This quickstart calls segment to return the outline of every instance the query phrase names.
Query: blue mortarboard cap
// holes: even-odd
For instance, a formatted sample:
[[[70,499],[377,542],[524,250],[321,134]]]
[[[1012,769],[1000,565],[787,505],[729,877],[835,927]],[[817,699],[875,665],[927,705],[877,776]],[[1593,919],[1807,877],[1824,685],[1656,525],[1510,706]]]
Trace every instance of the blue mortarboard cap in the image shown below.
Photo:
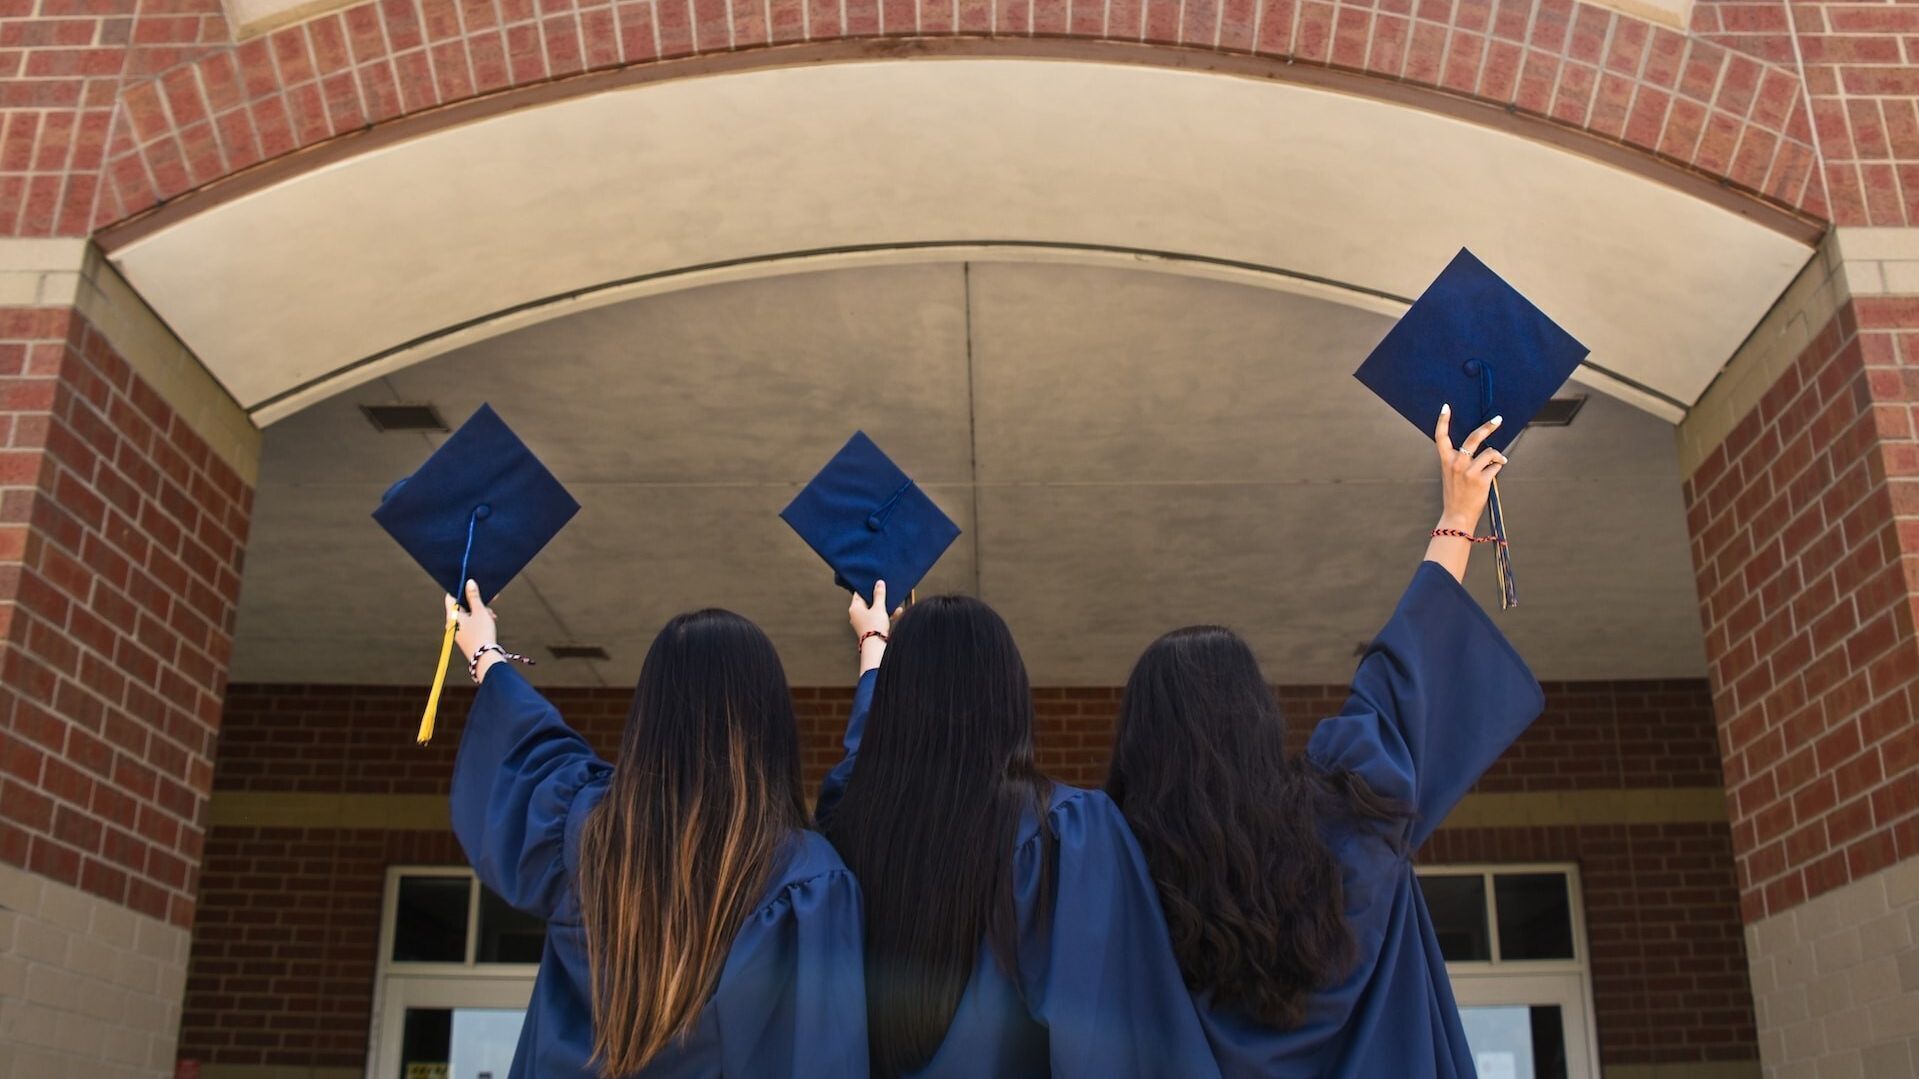
[[[897,609],[961,532],[936,504],[863,433],[857,431],[780,515],[835,572],[836,584],[858,592],[870,604],[875,582],[886,581],[890,606]]]
[[[465,604],[464,582],[473,579],[480,587],[483,604],[499,593],[580,509],[576,501],[489,406],[484,404],[413,473],[388,489],[372,516],[428,573],[439,587]],[[456,630],[456,619],[446,621],[436,670],[417,735],[422,746],[430,740]]]
[[[490,602],[577,513],[579,504],[489,406],[484,404],[415,471],[388,490],[372,517],[424,568],[440,588],[464,602],[463,585],[468,578],[479,582],[484,602]]]
[[[1566,381],[1589,351],[1467,250],[1462,249],[1359,367],[1355,377],[1422,431],[1431,434],[1443,405],[1452,405],[1454,441],[1496,415],[1505,422],[1482,444],[1503,451]]]
[[[1355,373],[1358,379],[1423,432],[1434,430],[1442,405],[1452,405],[1451,435],[1456,443],[1496,415],[1504,421],[1481,445],[1504,451],[1586,357],[1590,351],[1464,248],[1407,311]],[[1495,481],[1488,505],[1504,608],[1517,604],[1503,509]]]

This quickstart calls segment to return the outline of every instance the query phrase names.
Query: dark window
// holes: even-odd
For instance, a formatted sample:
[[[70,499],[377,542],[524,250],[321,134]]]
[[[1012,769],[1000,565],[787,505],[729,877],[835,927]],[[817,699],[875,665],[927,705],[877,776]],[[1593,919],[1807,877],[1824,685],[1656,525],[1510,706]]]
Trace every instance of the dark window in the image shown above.
[[[1575,958],[1568,878],[1559,872],[1533,874],[1497,874],[1494,883],[1501,960],[1567,960]]]
[[[421,1076],[445,1076],[450,1058],[451,1032],[453,1013],[451,1009],[409,1009],[405,1013],[399,1079],[417,1079]]]
[[[1491,960],[1490,940],[1486,920],[1486,902],[1484,880],[1482,876],[1422,875],[1417,878],[1428,906],[1444,959],[1449,962]]]
[[[399,884],[391,960],[398,962],[465,962],[470,879],[463,877],[403,877]]]
[[[1559,1006],[1532,1006],[1530,1010],[1530,1024],[1533,1043],[1534,1079],[1566,1079],[1568,1073],[1563,1020]]]
[[[538,963],[541,959],[546,930],[544,921],[516,910],[491,891],[482,887],[479,918],[479,936],[476,957],[478,963]]]

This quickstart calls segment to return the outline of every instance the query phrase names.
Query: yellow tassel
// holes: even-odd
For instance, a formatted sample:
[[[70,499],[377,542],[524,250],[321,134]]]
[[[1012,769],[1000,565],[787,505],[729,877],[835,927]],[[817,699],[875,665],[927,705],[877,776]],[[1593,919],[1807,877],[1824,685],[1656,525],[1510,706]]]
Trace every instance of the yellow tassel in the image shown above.
[[[458,623],[455,615],[447,620],[436,672],[418,731],[417,743],[425,746],[433,735],[436,715]]]

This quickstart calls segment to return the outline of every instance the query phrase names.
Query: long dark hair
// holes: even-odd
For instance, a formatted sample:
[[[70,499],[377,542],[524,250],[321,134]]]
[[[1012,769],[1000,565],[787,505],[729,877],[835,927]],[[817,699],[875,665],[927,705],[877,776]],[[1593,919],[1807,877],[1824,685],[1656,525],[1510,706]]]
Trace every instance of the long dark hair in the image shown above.
[[[1402,818],[1408,810],[1375,794],[1351,773],[1329,773],[1286,753],[1284,718],[1251,650],[1234,632],[1218,626],[1198,626],[1168,633],[1146,648],[1129,677],[1122,701],[1107,791],[1123,811],[1142,847],[1160,895],[1176,954],[1188,986],[1269,1026],[1284,1029],[1299,1024],[1308,994],[1343,977],[1353,960],[1354,941],[1344,918],[1339,866],[1327,846],[1322,828],[1339,818],[1384,822]]]
[[[1033,704],[1024,662],[1004,621],[983,602],[962,596],[939,596],[916,602],[897,620],[881,667],[862,743],[846,793],[821,825],[865,890],[865,955],[872,1070],[889,1077],[924,1066],[939,1048],[976,962],[983,937],[1007,971],[1016,971],[1018,927],[1013,878],[1014,845],[1024,810],[1042,817],[1050,788],[1032,759]]]
[[[663,628],[646,654],[608,791],[582,825],[579,888],[591,977],[595,1062],[604,1077],[633,1074],[691,1028],[716,985],[736,934],[762,895],[782,843],[806,822],[791,696],[777,651],[757,625],[731,611],[704,610],[675,617]]]

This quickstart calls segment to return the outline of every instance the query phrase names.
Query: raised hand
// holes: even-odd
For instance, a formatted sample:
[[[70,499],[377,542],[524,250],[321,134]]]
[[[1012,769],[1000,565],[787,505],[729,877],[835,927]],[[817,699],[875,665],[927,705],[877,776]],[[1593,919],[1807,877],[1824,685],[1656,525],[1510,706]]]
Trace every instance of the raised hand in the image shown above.
[[[1475,529],[1488,501],[1492,482],[1507,461],[1503,453],[1489,448],[1480,453],[1481,444],[1500,426],[1503,418],[1496,416],[1470,433],[1456,450],[1453,446],[1449,434],[1451,415],[1449,406],[1442,406],[1434,437],[1440,462],[1443,499],[1440,526],[1470,532]]]
[[[873,603],[869,604],[855,591],[849,604],[848,617],[858,644],[861,673],[877,668],[883,654],[891,621],[889,616],[885,581],[875,582]]]
[[[459,610],[452,596],[444,596],[444,602],[447,616],[458,620],[455,642],[464,656],[470,661],[476,650],[484,644],[497,644],[497,619],[493,612],[481,603],[480,592],[477,582],[469,580],[466,585],[465,610]]]

